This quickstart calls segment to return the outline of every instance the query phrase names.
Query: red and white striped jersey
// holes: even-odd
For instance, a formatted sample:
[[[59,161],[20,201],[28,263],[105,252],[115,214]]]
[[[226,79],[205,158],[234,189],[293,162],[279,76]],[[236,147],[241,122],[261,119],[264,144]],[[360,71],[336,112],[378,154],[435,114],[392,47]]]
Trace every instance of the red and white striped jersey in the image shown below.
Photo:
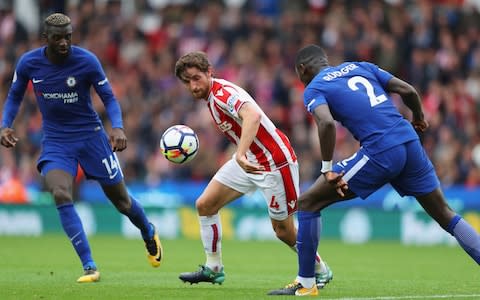
[[[209,109],[214,121],[219,129],[226,135],[228,139],[236,145],[239,143],[242,130],[242,119],[239,117],[238,112],[244,103],[249,102],[255,106],[257,110],[261,112],[261,118],[259,130],[247,153],[247,159],[251,162],[264,166],[267,171],[275,170],[284,166],[297,160],[295,153],[286,135],[278,129],[276,127],[254,100],[244,89],[228,81],[221,79],[213,78],[212,87],[209,95],[207,101]]]

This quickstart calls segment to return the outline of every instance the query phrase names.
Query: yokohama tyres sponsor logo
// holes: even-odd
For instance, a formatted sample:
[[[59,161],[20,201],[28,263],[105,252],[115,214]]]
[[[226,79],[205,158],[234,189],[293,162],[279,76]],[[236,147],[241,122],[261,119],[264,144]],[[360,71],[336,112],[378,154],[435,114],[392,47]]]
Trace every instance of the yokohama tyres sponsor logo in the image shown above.
[[[42,93],[43,98],[46,100],[63,100],[64,103],[74,103],[78,101],[78,93],[76,92],[72,92],[68,93]]]

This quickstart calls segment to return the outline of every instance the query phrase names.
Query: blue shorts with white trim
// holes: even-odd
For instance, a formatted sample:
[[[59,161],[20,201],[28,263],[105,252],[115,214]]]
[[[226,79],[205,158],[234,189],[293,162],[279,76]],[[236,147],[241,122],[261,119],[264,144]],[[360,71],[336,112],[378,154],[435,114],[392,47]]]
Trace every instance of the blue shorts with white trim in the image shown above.
[[[439,181],[432,164],[424,150],[419,140],[413,140],[376,154],[370,155],[367,149],[361,148],[352,156],[334,165],[333,170],[338,173],[345,171],[344,178],[348,183],[349,189],[362,199],[364,199],[384,185],[390,183],[395,190],[402,196],[420,196],[431,192],[439,186]]]

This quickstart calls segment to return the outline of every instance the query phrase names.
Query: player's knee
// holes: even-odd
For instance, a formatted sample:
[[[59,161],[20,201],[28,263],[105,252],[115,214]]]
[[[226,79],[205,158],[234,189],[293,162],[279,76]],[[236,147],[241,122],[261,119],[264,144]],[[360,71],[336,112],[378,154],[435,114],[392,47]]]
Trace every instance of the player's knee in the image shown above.
[[[289,226],[286,222],[275,222],[272,226],[277,238],[283,241],[287,241],[291,239],[292,237],[295,238],[295,233],[294,229]]]
[[[218,211],[212,204],[202,198],[199,198],[196,202],[196,208],[199,215],[204,216],[209,215],[213,215],[217,213]]]
[[[54,187],[51,192],[55,202],[58,205],[72,202],[72,196],[70,192],[65,188],[61,187]]]

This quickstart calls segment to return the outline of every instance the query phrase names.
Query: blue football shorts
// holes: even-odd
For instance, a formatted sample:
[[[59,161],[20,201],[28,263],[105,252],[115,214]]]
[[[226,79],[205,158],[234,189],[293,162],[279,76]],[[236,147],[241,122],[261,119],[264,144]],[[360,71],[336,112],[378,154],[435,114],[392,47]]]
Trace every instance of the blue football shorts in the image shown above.
[[[120,182],[123,178],[123,174],[117,156],[112,150],[107,136],[104,131],[101,131],[87,139],[72,142],[68,141],[46,140],[42,141],[42,152],[37,162],[37,169],[44,177],[50,170],[59,169],[64,171],[75,177],[78,169],[79,164],[84,172],[87,179],[92,179],[97,181],[101,184],[111,185]]]
[[[419,140],[414,140],[375,154],[369,154],[366,149],[361,148],[351,157],[339,162],[333,166],[333,170],[338,173],[345,171],[344,178],[348,183],[349,189],[362,199],[364,199],[384,185],[390,183],[395,190],[402,196],[419,196],[427,194],[436,189],[440,184],[432,163],[425,152]]]

